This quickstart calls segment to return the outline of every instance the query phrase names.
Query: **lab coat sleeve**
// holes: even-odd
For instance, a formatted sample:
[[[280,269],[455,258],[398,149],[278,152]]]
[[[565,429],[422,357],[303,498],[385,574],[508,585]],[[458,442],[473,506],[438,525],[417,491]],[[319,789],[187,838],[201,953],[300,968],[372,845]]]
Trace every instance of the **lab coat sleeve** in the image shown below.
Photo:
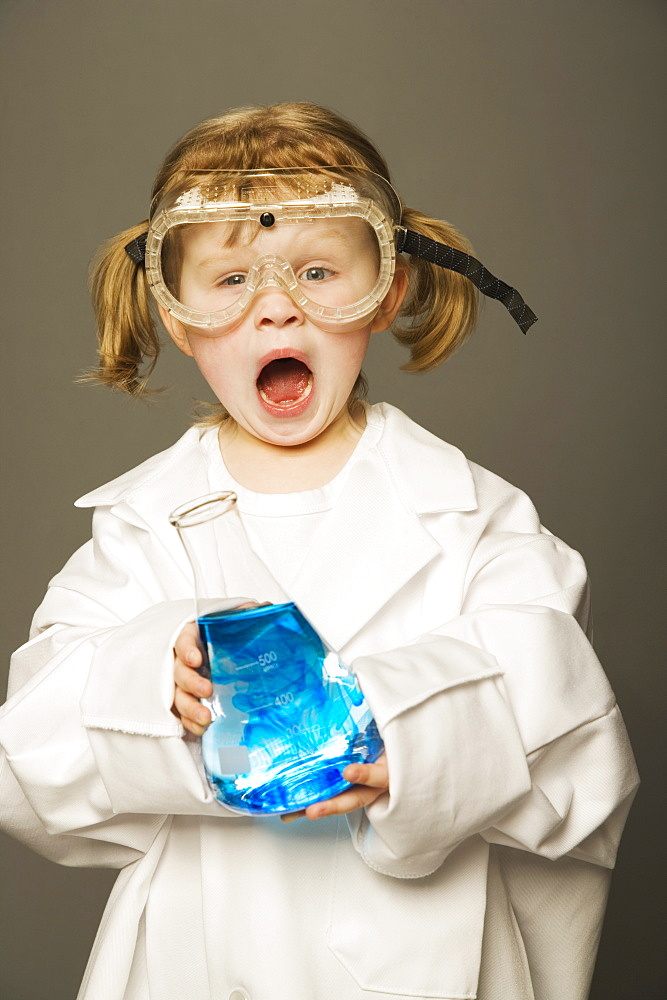
[[[580,556],[544,530],[531,534],[504,532],[492,525],[479,542],[470,563],[461,615],[409,646],[356,660],[353,666],[376,717],[385,742],[390,774],[390,792],[353,816],[351,826],[356,845],[371,868],[398,877],[423,877],[438,868],[457,844],[474,835],[553,859],[566,855],[613,868],[617,845],[637,784],[636,768],[621,717],[608,682],[584,632],[588,624],[588,592],[586,571]]]
[[[178,719],[173,714],[173,641],[185,622],[192,618],[191,599],[165,600],[157,585],[144,532],[102,509],[95,514],[93,540],[76,553],[53,582],[33,622],[32,637],[13,657],[8,701],[0,711],[0,741],[7,759],[2,759],[2,825],[6,830],[46,856],[65,864],[119,867],[137,858],[148,849],[168,814],[226,814],[214,798],[203,777],[197,741],[189,741]]]

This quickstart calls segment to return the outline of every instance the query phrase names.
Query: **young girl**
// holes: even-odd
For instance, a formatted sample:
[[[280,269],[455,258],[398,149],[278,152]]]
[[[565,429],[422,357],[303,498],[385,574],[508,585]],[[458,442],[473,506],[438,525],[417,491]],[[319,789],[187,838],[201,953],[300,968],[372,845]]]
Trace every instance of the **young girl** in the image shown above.
[[[156,179],[151,217],[104,246],[92,276],[100,333],[99,380],[135,395],[146,391],[141,365],[158,354],[151,298],[172,341],[196,363],[221,404],[212,418],[191,428],[174,446],[76,502],[93,510],[93,536],[55,577],[33,623],[30,641],[15,654],[0,736],[6,755],[3,808],[5,828],[60,864],[120,867],[79,995],[84,1000],[360,1000],[383,997],[579,1000],[587,996],[615,850],[636,785],[635,767],[614,697],[586,637],[589,621],[586,574],[580,557],[542,527],[528,498],[389,406],[363,403],[362,365],[370,337],[402,321],[397,337],[411,349],[410,371],[427,371],[448,357],[475,325],[477,287],[503,301],[523,330],[535,319],[516,291],[488,274],[453,228],[399,204],[382,157],[354,125],[310,103],[236,110],[194,127],[170,152]],[[234,489],[248,542],[232,539],[222,552],[229,607],[290,597],[355,673],[381,730],[386,752],[377,762],[347,767],[348,791],[311,806],[293,822],[233,814],[217,801],[203,776],[198,747],[211,715],[199,700],[210,694],[191,617],[192,575],[168,513],[194,496]]]

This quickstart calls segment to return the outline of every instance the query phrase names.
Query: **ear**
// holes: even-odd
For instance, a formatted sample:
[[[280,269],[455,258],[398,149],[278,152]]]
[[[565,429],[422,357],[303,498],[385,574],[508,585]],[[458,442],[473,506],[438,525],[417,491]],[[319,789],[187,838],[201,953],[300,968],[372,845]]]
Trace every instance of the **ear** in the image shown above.
[[[389,291],[383,300],[377,313],[372,322],[371,333],[386,331],[392,324],[402,304],[408,289],[408,275],[406,269],[399,266],[396,270]]]
[[[177,347],[186,355],[192,357],[193,353],[188,338],[187,332],[182,324],[174,317],[160,304],[158,304],[158,310],[163,324],[169,335]]]

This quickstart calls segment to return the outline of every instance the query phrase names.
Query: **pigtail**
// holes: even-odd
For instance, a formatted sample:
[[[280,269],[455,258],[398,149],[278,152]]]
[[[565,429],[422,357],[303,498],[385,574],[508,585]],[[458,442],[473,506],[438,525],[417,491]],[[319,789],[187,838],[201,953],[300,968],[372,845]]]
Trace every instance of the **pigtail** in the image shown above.
[[[415,257],[409,257],[406,263],[409,275],[408,291],[398,316],[399,324],[402,317],[410,322],[404,327],[394,328],[392,332],[399,342],[410,349],[411,360],[401,367],[407,371],[418,372],[432,370],[446,360],[464,341],[474,328],[478,310],[478,292],[474,285],[463,275]],[[456,229],[446,222],[433,219],[413,209],[405,208],[402,214],[402,225],[407,229],[467,253],[473,252],[470,244]]]
[[[92,261],[90,272],[90,285],[98,332],[98,367],[85,375],[84,380],[96,381],[136,396],[152,392],[146,388],[147,380],[155,366],[160,347],[159,339],[149,302],[149,293],[144,268],[129,257],[125,249],[126,244],[147,231],[149,223],[145,221],[124,231],[101,246]],[[147,370],[142,373],[140,368],[147,359],[149,363]]]

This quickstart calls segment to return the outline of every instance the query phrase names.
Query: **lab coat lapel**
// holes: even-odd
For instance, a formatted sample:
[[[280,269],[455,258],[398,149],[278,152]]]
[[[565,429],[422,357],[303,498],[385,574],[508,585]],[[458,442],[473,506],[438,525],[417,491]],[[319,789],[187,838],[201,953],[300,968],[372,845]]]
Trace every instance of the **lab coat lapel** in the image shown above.
[[[372,460],[359,461],[352,469],[346,486],[315,539],[311,551],[289,587],[291,597],[334,649],[339,650],[425,565],[439,553],[439,545],[422,526],[417,516],[406,509],[393,488],[386,467]]]
[[[476,509],[477,503],[472,473],[463,454],[415,424],[400,411],[385,403],[371,409],[369,419],[385,418],[380,442],[352,465],[347,483],[315,540],[311,552],[289,587],[291,596],[334,648],[340,650],[373,616],[443,549],[424,526],[423,516],[436,511]]]

